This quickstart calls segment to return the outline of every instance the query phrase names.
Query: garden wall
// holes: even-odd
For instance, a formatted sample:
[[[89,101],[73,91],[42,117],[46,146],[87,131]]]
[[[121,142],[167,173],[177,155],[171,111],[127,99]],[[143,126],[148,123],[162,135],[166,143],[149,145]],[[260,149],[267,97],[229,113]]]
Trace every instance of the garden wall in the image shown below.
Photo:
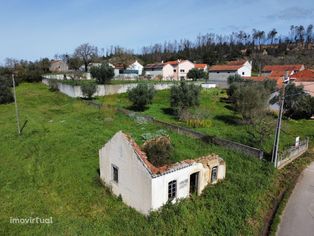
[[[115,94],[126,93],[129,88],[133,88],[137,86],[137,83],[132,83],[128,84],[119,84],[109,85],[97,85],[97,92],[92,96],[102,96],[111,95]],[[71,97],[83,97],[82,91],[80,86],[75,86],[67,84],[61,83],[61,81],[58,85],[59,91]],[[160,82],[162,83],[154,84],[154,88],[157,90],[161,90],[168,89],[174,84],[172,83],[164,83]],[[42,82],[43,83],[47,85],[48,85],[48,79],[43,79]]]

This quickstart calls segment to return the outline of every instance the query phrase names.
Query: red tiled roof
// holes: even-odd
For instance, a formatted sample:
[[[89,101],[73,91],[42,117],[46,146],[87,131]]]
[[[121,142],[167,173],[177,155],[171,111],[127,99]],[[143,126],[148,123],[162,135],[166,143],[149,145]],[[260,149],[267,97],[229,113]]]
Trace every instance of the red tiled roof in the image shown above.
[[[207,64],[194,64],[195,68],[200,69],[205,69],[207,66]]]
[[[280,87],[278,88],[282,87],[283,83],[283,77],[279,77],[267,76],[253,76],[251,77],[243,77],[244,79],[248,79],[256,81],[262,81],[266,79],[276,80],[277,84],[277,87]]]
[[[263,67],[262,71],[290,71],[301,70],[301,68],[305,65],[300,64],[296,64],[294,65],[267,65]]]
[[[213,65],[215,66],[211,66],[209,69],[209,71],[237,71],[240,67],[241,69],[242,65]]]
[[[235,61],[231,61],[227,62],[227,64],[214,65],[209,68],[209,71],[235,71],[242,67],[246,61],[247,60],[237,60]]]
[[[165,62],[166,64],[175,65],[179,64],[179,61],[177,60],[173,61],[169,61]]]
[[[313,70],[305,69],[307,70],[303,70],[296,73],[291,76],[291,78],[296,80],[297,82],[301,81],[305,82],[310,81],[314,81],[314,72]]]
[[[241,66],[247,61],[243,59],[239,60],[231,61],[227,62],[227,65],[241,65]]]

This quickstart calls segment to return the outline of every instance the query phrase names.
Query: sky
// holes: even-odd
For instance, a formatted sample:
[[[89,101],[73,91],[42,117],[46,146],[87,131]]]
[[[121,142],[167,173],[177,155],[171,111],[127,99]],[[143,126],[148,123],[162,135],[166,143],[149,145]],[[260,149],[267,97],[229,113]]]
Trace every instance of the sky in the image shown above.
[[[209,33],[226,34],[241,30],[249,32],[254,28],[268,31],[275,27],[282,34],[287,34],[291,25],[303,25],[314,24],[314,0],[206,0],[152,0],[120,0],[116,1],[108,0],[0,0],[0,64],[4,64],[5,58],[10,58],[34,60],[46,57],[53,58],[55,54],[72,53],[77,46],[83,43],[89,43],[100,48],[107,48],[111,45],[119,45],[126,48],[130,48],[137,52],[144,46],[166,41],[179,40],[184,38],[193,40],[197,35]]]

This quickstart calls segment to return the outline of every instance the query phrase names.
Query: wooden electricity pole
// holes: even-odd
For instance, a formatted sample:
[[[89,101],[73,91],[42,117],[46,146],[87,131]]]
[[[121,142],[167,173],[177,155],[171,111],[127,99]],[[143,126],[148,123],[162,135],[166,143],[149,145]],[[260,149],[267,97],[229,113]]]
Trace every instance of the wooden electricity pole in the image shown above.
[[[12,76],[13,89],[14,97],[15,107],[16,113],[16,117],[17,125],[18,135],[22,134],[21,133],[20,127],[19,116],[17,101],[16,96],[16,92],[15,83],[14,74],[12,74]]]

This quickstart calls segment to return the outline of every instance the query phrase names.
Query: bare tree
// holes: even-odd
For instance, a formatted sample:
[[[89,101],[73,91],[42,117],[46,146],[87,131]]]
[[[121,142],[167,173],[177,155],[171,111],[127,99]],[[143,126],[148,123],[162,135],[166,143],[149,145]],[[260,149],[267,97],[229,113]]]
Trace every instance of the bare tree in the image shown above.
[[[277,32],[275,28],[274,28],[268,33],[267,37],[269,37],[267,38],[271,40],[271,45],[273,45],[273,43],[274,39],[278,32]]]
[[[77,47],[74,52],[74,57],[78,57],[79,58],[83,61],[85,68],[85,72],[89,71],[88,70],[88,65],[92,60],[95,56],[96,58],[98,54],[98,50],[96,46],[89,45],[88,42]]]
[[[308,26],[306,32],[306,42],[309,48],[310,43],[311,44],[313,37],[313,25],[311,24],[309,25]]]

